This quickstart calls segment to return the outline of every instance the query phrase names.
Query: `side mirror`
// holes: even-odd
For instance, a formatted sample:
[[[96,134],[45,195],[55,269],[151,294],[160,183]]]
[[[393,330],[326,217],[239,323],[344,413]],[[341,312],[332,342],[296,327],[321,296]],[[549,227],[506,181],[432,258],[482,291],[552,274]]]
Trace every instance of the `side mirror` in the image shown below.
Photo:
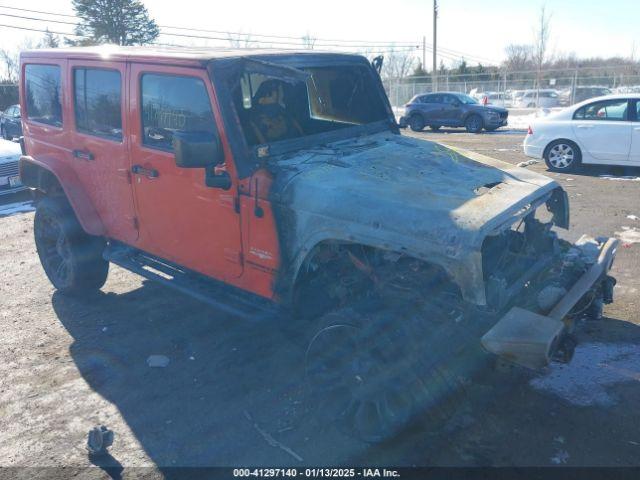
[[[218,136],[211,133],[203,132],[173,132],[173,147],[175,154],[175,162],[178,167],[183,168],[200,168],[211,167],[225,163],[224,154],[220,140]]]

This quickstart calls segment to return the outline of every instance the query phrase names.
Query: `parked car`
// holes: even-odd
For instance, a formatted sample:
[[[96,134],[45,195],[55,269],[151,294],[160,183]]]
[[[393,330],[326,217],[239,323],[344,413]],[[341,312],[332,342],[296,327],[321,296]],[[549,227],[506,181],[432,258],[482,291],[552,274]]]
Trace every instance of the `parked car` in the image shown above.
[[[19,175],[18,162],[21,155],[21,150],[19,144],[11,142],[0,141],[0,196],[17,192],[26,188],[21,183]]]
[[[560,104],[559,96],[556,90],[550,89],[545,89],[537,90],[533,89],[531,90],[526,90],[514,100],[513,106],[516,108],[549,108],[558,107]]]
[[[575,89],[570,88],[563,91],[560,96],[562,105],[567,105],[576,104],[588,99],[603,96],[609,95],[613,92],[609,88],[600,86],[579,86],[574,88]]]
[[[536,158],[543,158],[549,169],[556,171],[570,171],[582,164],[627,165],[640,165],[640,94],[606,96],[587,100],[537,120],[531,125],[524,141],[524,151],[526,155]]]
[[[427,125],[433,130],[438,130],[441,126],[456,127],[465,127],[470,133],[480,133],[483,128],[489,132],[507,124],[508,111],[503,108],[481,104],[475,99],[465,94],[449,92],[441,92],[429,94],[416,95],[405,107],[405,112],[400,121],[400,126],[408,126],[414,131],[422,131]]]
[[[13,105],[4,110],[0,115],[0,136],[5,139],[10,140],[16,137],[20,137],[22,134],[22,130],[20,110],[20,105]]]
[[[569,206],[566,191],[552,178],[472,153],[401,135],[376,68],[361,56],[334,53],[148,49],[92,47],[21,52],[21,92],[25,154],[20,161],[21,179],[40,196],[34,219],[35,245],[45,273],[59,293],[81,295],[102,288],[111,262],[215,306],[228,314],[269,322],[305,344],[302,363],[307,384],[326,415],[368,442],[386,439],[428,408],[435,408],[486,362],[487,350],[534,369],[554,358],[569,361],[572,349],[570,309],[585,297],[595,315],[602,301],[610,302],[613,281],[607,274],[618,240],[584,241],[573,246],[558,237],[552,227],[569,228]],[[538,208],[552,213],[542,221],[535,215]]]
[[[491,105],[499,107],[506,107],[506,97],[505,93],[499,92],[480,92],[473,96],[480,104],[487,105]]]

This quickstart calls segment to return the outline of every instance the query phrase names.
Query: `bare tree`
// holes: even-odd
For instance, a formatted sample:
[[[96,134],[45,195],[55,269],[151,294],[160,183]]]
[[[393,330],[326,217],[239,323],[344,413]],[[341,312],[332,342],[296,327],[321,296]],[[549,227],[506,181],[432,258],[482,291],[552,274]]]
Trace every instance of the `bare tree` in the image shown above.
[[[301,37],[302,43],[304,48],[310,50],[314,49],[314,48],[317,38],[312,36],[307,32],[304,36]]]
[[[533,64],[533,48],[531,45],[521,44],[509,44],[505,49],[506,58],[502,65],[507,71],[514,72],[523,71],[531,68]]]
[[[402,79],[408,76],[412,72],[416,59],[413,54],[405,51],[390,49],[384,56],[384,61],[382,71],[382,75],[383,79]]]
[[[547,59],[549,46],[550,34],[551,33],[550,24],[551,14],[548,14],[544,5],[540,8],[540,13],[537,25],[534,31],[534,35],[533,58],[536,69],[536,107],[538,104],[539,92],[541,83],[542,71],[542,67]]]
[[[9,50],[4,48],[0,49],[0,61],[4,70],[3,74],[4,76],[3,81],[7,83],[17,83],[19,75],[19,57],[20,51],[37,48],[41,48],[41,43],[36,44],[30,37],[21,42],[15,50]]]
[[[228,34],[228,39],[229,45],[233,48],[251,48],[253,45],[250,34],[235,34],[237,35]]]

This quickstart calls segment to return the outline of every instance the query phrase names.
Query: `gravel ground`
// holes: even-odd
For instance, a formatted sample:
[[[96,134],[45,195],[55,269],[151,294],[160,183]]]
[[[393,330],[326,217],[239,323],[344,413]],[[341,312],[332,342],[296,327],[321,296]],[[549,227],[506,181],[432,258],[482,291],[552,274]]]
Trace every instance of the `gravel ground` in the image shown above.
[[[3,331],[0,368],[0,466],[149,467],[217,465],[293,465],[352,464],[403,465],[534,465],[623,466],[640,464],[640,381],[639,244],[627,243],[620,249],[613,273],[618,278],[615,303],[606,307],[604,320],[582,324],[579,347],[571,365],[555,365],[537,374],[501,367],[487,384],[469,384],[466,399],[455,404],[458,413],[437,427],[427,428],[427,418],[418,418],[409,431],[382,445],[371,446],[348,437],[337,427],[315,416],[300,366],[301,348],[288,340],[273,323],[240,321],[182,295],[146,281],[114,266],[100,295],[82,299],[67,298],[53,291],[39,264],[32,237],[33,212],[25,211],[24,196],[0,199],[0,326]],[[572,201],[571,240],[583,234],[614,235],[640,228],[640,184],[636,181],[604,178],[598,175],[639,176],[639,171],[588,169],[569,175],[550,174],[566,187]],[[522,131],[475,135],[452,130],[436,133],[409,134],[465,148],[513,163],[527,160],[522,153]],[[88,429],[103,424],[116,432],[110,456],[98,460],[87,457],[85,446]],[[170,364],[163,368],[149,368],[145,359],[154,354],[167,356]],[[544,163],[527,167],[545,173]],[[9,202],[20,204],[20,208],[8,207]]]

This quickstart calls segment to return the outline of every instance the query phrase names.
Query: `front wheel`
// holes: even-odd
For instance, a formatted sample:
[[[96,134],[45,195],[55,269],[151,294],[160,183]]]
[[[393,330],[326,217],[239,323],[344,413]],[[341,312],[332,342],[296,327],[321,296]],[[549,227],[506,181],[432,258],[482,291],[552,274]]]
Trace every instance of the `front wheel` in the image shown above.
[[[544,159],[547,166],[551,171],[562,172],[566,172],[573,171],[579,164],[581,160],[581,152],[579,148],[575,143],[568,140],[556,140],[547,146],[544,153]]]
[[[104,239],[86,234],[77,220],[71,207],[64,197],[46,197],[37,205],[34,222],[34,233],[36,248],[43,268],[47,276],[56,289],[63,293],[76,294],[86,293],[100,289],[106,281],[109,263],[101,257],[105,244]]]
[[[367,442],[375,443],[387,440],[404,429],[419,412],[428,425],[449,417],[451,403],[443,401],[462,393],[460,389],[461,369],[453,368],[450,362],[461,349],[453,342],[444,349],[439,349],[436,338],[430,335],[423,315],[404,312],[378,305],[365,308],[344,307],[328,313],[318,320],[319,328],[309,343],[305,357],[306,378],[323,421],[336,422],[345,433]],[[447,335],[460,326],[454,322],[446,322],[437,327],[431,323],[432,335]],[[458,332],[456,342],[465,337],[465,332]],[[462,362],[467,366],[472,363]]]
[[[414,115],[410,117],[409,122],[409,127],[410,127],[412,131],[419,132],[423,130],[425,126],[425,124],[423,118],[419,115]]]
[[[465,126],[466,130],[470,133],[481,133],[483,126],[483,120],[481,116],[475,114],[468,117],[465,122]]]

